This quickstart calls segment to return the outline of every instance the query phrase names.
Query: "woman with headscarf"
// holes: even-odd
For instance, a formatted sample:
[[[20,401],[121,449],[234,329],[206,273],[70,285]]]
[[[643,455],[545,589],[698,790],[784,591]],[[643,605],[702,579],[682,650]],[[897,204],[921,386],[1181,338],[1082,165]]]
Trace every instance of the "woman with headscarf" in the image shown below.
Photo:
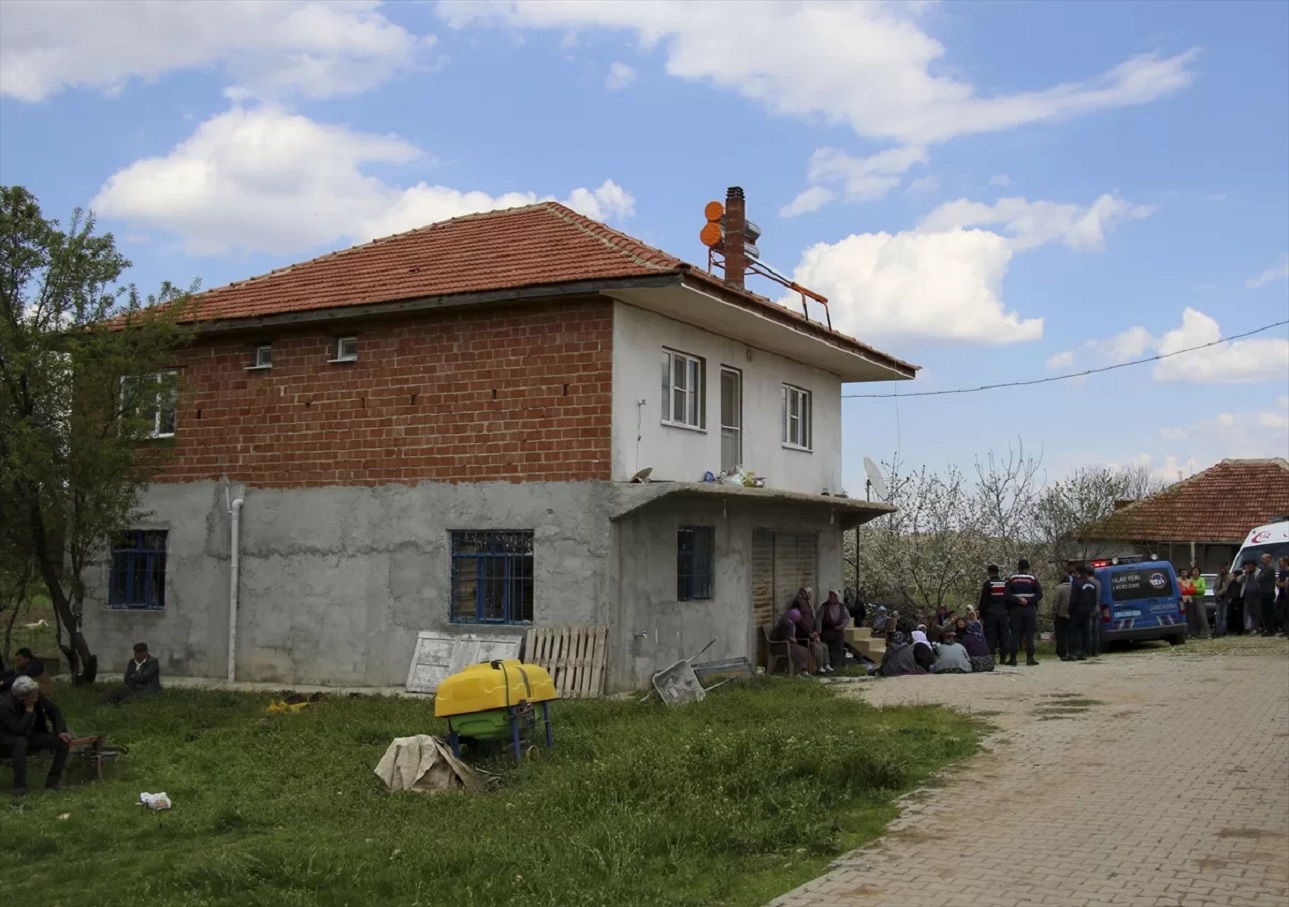
[[[809,676],[810,653],[808,649],[795,641],[798,622],[801,616],[794,603],[785,610],[771,632],[770,637],[771,641],[787,643],[788,654],[791,660],[794,672],[803,676]]]
[[[898,629],[889,634],[884,656],[877,673],[886,677],[926,674],[926,670],[918,664],[915,658],[905,629]]]
[[[796,641],[800,644],[808,647],[814,658],[816,674],[832,673],[828,647],[821,642],[816,615],[810,603],[811,589],[804,588],[799,589],[792,606],[798,611],[799,615],[796,626]]]
[[[838,590],[829,590],[827,601],[822,605],[819,614],[819,631],[820,639],[828,647],[830,671],[834,671],[845,664],[845,638],[844,631],[850,621],[850,613],[840,599]]]
[[[919,666],[927,672],[931,671],[936,660],[936,656],[928,639],[925,630],[925,625],[920,625],[917,629],[912,632],[912,645],[914,657]]]
[[[971,666],[972,672],[990,672],[994,670],[995,663],[985,636],[983,625],[978,621],[966,621],[965,632],[959,637],[959,641],[966,650]]]

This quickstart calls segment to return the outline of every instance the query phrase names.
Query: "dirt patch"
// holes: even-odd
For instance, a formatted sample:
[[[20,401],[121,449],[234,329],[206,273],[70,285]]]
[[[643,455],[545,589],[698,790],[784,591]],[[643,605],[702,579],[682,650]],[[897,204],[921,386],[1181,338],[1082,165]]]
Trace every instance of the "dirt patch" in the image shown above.
[[[1220,838],[1230,838],[1260,840],[1266,838],[1279,836],[1278,832],[1262,829],[1249,829],[1251,828],[1239,829],[1225,828],[1220,830],[1216,835]]]

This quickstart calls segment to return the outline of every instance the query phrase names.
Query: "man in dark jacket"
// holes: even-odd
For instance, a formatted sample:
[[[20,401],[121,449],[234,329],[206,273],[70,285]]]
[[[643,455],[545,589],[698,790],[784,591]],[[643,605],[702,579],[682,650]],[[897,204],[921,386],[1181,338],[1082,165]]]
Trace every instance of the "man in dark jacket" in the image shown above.
[[[160,680],[159,661],[149,654],[146,643],[139,642],[134,647],[134,656],[127,665],[124,677],[127,693],[134,695],[142,695],[160,692],[161,688]]]
[[[46,781],[46,789],[57,790],[60,786],[62,774],[68,757],[71,738],[62,714],[52,701],[40,693],[37,682],[26,675],[14,680],[8,692],[0,697],[0,753],[11,758],[14,780],[13,792],[15,797],[23,797],[27,794],[26,760],[30,751],[49,750],[54,753],[53,763]]]
[[[997,664],[1002,664],[1006,658],[1010,636],[1010,629],[1005,594],[1006,583],[1000,578],[998,565],[990,564],[987,569],[988,577],[981,589],[978,607],[979,614],[991,655],[995,656]]]
[[[1274,636],[1278,628],[1277,614],[1275,606],[1276,590],[1276,574],[1272,555],[1268,553],[1262,553],[1256,572],[1256,577],[1260,599],[1260,606],[1262,614],[1262,635],[1267,636]]]
[[[1086,660],[1089,655],[1096,654],[1092,642],[1093,624],[1091,617],[1096,610],[1098,599],[1098,588],[1093,579],[1094,571],[1090,566],[1080,564],[1076,569],[1076,574],[1071,586],[1069,596],[1069,625],[1070,629],[1069,652],[1070,660]]]
[[[1035,657],[1035,638],[1037,627],[1037,610],[1044,594],[1038,579],[1029,573],[1029,563],[1025,558],[1018,561],[1018,571],[1005,582],[1004,597],[1009,611],[1010,625],[1010,644],[1008,650],[1008,666],[1015,666],[1020,645],[1023,640],[1027,656],[1026,665],[1033,666],[1039,664]]]

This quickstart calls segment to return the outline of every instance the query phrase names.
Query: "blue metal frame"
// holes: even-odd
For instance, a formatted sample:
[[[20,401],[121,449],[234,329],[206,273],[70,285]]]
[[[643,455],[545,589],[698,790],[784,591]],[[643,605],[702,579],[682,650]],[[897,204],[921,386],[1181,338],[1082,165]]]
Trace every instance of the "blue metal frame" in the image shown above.
[[[715,556],[714,527],[685,526],[679,528],[677,534],[677,597],[678,601],[711,600],[714,594],[714,564]]]
[[[121,534],[112,550],[108,601],[109,607],[120,609],[164,610],[165,605],[166,563],[166,549],[168,534],[167,530],[132,530]]]
[[[452,565],[450,618],[452,622],[504,624],[530,623],[533,600],[533,531],[477,531],[450,531]],[[473,609],[468,608],[471,580],[473,584]]]

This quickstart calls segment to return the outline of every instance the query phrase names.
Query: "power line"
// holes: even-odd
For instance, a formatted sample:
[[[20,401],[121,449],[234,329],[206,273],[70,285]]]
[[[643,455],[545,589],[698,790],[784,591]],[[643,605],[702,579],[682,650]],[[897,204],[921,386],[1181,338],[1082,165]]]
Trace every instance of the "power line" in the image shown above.
[[[861,394],[842,394],[844,398],[882,399],[924,397],[973,393],[1004,388],[1031,386],[1098,374],[1132,366],[1156,362],[1176,356],[1201,350],[1251,336],[1288,324],[1289,320],[1283,320],[1239,334],[1233,335],[1200,345],[1163,354],[1103,367],[1043,378],[986,385],[976,387],[907,393]]]

